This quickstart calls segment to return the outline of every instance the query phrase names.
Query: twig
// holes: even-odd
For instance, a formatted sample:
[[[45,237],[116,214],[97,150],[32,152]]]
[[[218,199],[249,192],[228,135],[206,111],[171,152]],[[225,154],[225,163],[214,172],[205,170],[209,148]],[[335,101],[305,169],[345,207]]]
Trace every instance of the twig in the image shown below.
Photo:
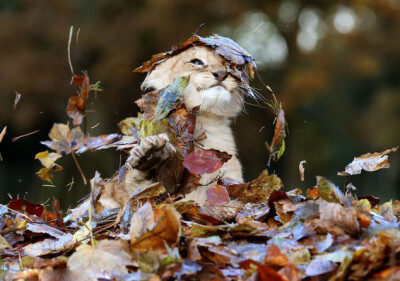
[[[70,48],[73,32],[74,27],[72,25],[70,28],[68,44],[67,51],[68,49],[68,60],[71,71],[73,76],[74,76],[73,66],[72,65],[71,61]]]
[[[85,176],[75,156],[75,154],[73,151],[71,154],[74,161],[81,175],[83,181],[86,186],[87,182],[87,181]]]
[[[79,41],[79,37],[80,29],[79,27],[76,35],[76,42],[78,45]]]
[[[27,218],[28,220],[33,221],[30,217],[24,214],[9,208],[8,206],[1,204],[0,205],[2,207],[4,207],[10,211],[23,216]]]
[[[39,132],[41,130],[35,130],[35,131],[22,135],[16,137],[12,139],[12,142],[14,142],[20,139],[21,138],[35,134]]]

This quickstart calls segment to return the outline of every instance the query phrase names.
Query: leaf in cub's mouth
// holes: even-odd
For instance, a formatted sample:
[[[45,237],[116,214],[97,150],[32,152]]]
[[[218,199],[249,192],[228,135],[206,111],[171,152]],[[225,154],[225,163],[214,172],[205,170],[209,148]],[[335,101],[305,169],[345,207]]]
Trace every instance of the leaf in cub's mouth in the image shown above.
[[[182,95],[184,89],[188,86],[190,77],[179,77],[174,80],[172,84],[161,90],[159,99],[156,107],[154,113],[154,121],[158,121],[164,118],[168,115],[170,111],[174,109],[177,102]]]

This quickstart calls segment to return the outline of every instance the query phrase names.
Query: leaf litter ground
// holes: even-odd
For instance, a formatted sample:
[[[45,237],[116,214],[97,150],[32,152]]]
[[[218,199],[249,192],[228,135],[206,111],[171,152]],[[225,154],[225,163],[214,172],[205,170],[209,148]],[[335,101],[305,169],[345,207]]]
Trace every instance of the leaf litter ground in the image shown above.
[[[41,142],[52,150],[40,152],[35,156],[44,166],[37,174],[43,180],[51,182],[55,173],[63,169],[55,161],[71,153],[85,183],[86,179],[75,155],[89,151],[111,148],[128,151],[140,147],[144,140],[159,135],[173,144],[176,158],[167,170],[161,168],[154,184],[136,189],[122,207],[114,208],[98,201],[106,183],[97,172],[91,181],[92,193],[77,209],[70,210],[64,217],[57,199],[53,198],[51,210],[22,198],[13,200],[7,205],[0,205],[0,280],[238,280],[400,280],[400,201],[382,203],[373,196],[357,197],[350,183],[343,191],[325,177],[317,177],[317,183],[303,194],[300,190],[282,191],[283,182],[277,175],[262,171],[259,177],[247,183],[241,183],[225,178],[216,179],[215,185],[207,191],[207,203],[202,207],[192,201],[182,201],[180,195],[197,188],[200,174],[216,172],[231,156],[223,151],[201,149],[196,144],[205,134],[193,135],[198,108],[188,112],[180,96],[189,78],[182,77],[163,90],[146,94],[137,103],[144,113],[136,118],[127,118],[119,123],[120,134],[90,136],[85,132],[86,104],[90,92],[99,91],[98,84],[90,85],[88,74],[84,72],[82,76],[73,75],[73,83],[79,88],[78,95],[68,99],[67,114],[73,121],[73,129],[67,124],[54,124],[49,135],[50,140]],[[398,149],[394,148],[381,153],[365,154],[356,158],[339,175],[348,177],[366,171],[372,171],[389,167],[388,154]],[[276,115],[275,134],[271,144],[266,143],[271,160],[277,161],[285,151],[286,124],[282,107],[274,97],[269,104]],[[196,36],[175,48],[173,53],[193,43],[211,45],[229,61],[229,41],[216,37],[209,39]],[[156,56],[138,70],[145,71],[172,55],[172,51]],[[304,176],[304,160],[299,164],[300,176]],[[252,66],[250,56],[245,53],[246,63]],[[117,177],[124,177],[124,165]],[[6,132],[5,127],[0,135],[0,143]],[[175,172],[172,179],[169,172],[172,168]],[[231,72],[241,74],[233,67]],[[142,161],[136,167],[148,164]],[[239,52],[235,44],[232,49]]]

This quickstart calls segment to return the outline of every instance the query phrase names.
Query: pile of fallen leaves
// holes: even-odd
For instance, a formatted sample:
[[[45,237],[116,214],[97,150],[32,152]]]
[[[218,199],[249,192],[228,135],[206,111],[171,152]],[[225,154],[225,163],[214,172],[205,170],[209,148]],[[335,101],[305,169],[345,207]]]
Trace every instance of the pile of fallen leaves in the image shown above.
[[[277,176],[263,172],[256,180],[240,185],[221,182],[208,191],[208,204],[202,207],[192,202],[171,202],[167,199],[160,202],[157,196],[157,186],[151,186],[134,195],[122,209],[108,209],[96,215],[91,209],[78,219],[70,215],[62,217],[57,201],[53,200],[53,211],[45,210],[42,205],[31,203],[23,199],[14,200],[0,208],[0,247],[2,259],[0,274],[2,280],[309,280],[390,280],[398,280],[400,273],[400,232],[399,228],[400,202],[395,200],[379,205],[379,199],[373,197],[357,198],[352,192],[352,185],[344,193],[331,182],[322,177],[318,177],[317,186],[307,190],[306,196],[297,189],[286,193],[278,189],[283,185]],[[228,202],[234,198],[241,199],[230,211],[233,216],[225,222],[218,219],[220,212],[226,212]]]
[[[92,193],[84,202],[87,207],[86,211],[69,210],[66,215],[62,214],[57,199],[53,199],[50,209],[22,198],[13,200],[7,205],[0,205],[0,280],[94,280],[339,280],[400,280],[400,201],[391,201],[381,204],[379,199],[372,196],[357,197],[353,184],[346,184],[343,191],[324,177],[317,177],[317,183],[303,194],[299,189],[282,192],[283,182],[277,175],[262,171],[258,178],[246,183],[241,183],[225,178],[217,178],[213,187],[207,190],[207,200],[203,207],[192,201],[182,201],[178,194],[185,194],[198,187],[200,175],[218,171],[232,155],[217,150],[203,149],[195,144],[206,134],[194,135],[198,107],[188,112],[181,98],[182,92],[188,83],[188,77],[180,77],[164,89],[146,94],[137,102],[143,113],[135,118],[128,118],[119,123],[121,134],[90,136],[85,132],[86,104],[91,91],[100,91],[98,83],[91,85],[86,71],[81,76],[73,75],[73,83],[79,88],[78,95],[69,98],[67,114],[73,121],[73,129],[67,124],[54,124],[49,134],[50,141],[41,142],[50,149],[35,155],[44,167],[36,174],[44,180],[51,182],[55,172],[63,170],[56,160],[70,154],[86,183],[84,172],[79,165],[76,155],[89,151],[111,148],[128,151],[138,146],[147,137],[162,134],[167,137],[175,149],[177,157],[165,170],[161,168],[153,184],[136,190],[122,208],[108,208],[98,201],[103,181],[97,173],[91,181]],[[142,66],[138,71],[147,71],[157,64],[192,45],[201,44],[211,47],[228,60],[247,65],[250,77],[254,71],[252,58],[239,47],[221,37],[203,38],[196,35],[186,42],[165,53],[156,56]],[[388,154],[398,149],[394,148],[380,153],[366,154],[356,158],[339,175],[347,178],[365,171],[372,171],[389,167]],[[269,104],[276,115],[275,133],[271,143],[267,145],[272,160],[279,160],[285,149],[286,124],[282,107],[274,97]],[[231,74],[244,79],[241,72],[232,67]],[[304,176],[304,160],[299,164],[300,176]],[[116,178],[123,177],[126,166],[122,166]],[[145,162],[133,168],[149,165]]]

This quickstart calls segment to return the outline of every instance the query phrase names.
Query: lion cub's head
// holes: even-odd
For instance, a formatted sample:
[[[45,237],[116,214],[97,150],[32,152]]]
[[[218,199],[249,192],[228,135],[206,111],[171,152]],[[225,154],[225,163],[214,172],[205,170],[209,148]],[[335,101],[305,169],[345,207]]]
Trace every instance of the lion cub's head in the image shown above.
[[[190,78],[188,87],[184,90],[184,102],[189,109],[200,105],[200,112],[206,112],[220,116],[228,117],[232,117],[238,114],[241,110],[243,106],[243,101],[240,89],[240,81],[227,72],[226,63],[225,59],[215,53],[209,48],[205,46],[195,46],[189,48],[175,56],[168,59],[158,65],[149,73],[141,86],[143,90],[159,90],[171,84],[175,78],[180,77],[189,76]]]
[[[141,87],[146,92],[153,90],[159,90],[171,84],[175,78],[189,76],[190,78],[189,84],[183,93],[184,101],[189,110],[200,105],[200,112],[211,114],[223,117],[233,117],[240,113],[243,108],[243,94],[247,93],[251,95],[251,90],[248,85],[249,78],[253,78],[255,65],[254,60],[248,53],[233,41],[228,38],[216,35],[210,37],[204,38],[194,34],[188,41],[176,46],[169,52],[163,53],[153,56],[153,58],[134,71],[139,72],[149,72]]]

